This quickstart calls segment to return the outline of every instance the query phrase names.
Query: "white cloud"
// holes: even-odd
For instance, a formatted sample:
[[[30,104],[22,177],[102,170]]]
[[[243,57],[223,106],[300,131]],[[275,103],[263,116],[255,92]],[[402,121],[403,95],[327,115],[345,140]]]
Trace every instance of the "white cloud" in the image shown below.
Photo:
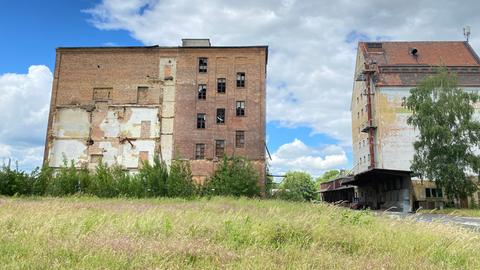
[[[355,57],[356,38],[360,37],[373,39],[382,38],[401,40],[457,40],[463,38],[461,30],[464,25],[471,24],[474,34],[471,43],[475,46],[480,45],[480,38],[475,38],[475,29],[480,29],[480,20],[475,20],[480,3],[476,1],[464,1],[460,4],[452,1],[428,1],[424,0],[394,1],[356,1],[352,0],[328,1],[265,0],[261,1],[245,0],[240,5],[238,1],[139,0],[134,1],[106,0],[87,11],[92,15],[92,22],[98,29],[111,30],[120,29],[129,31],[133,37],[148,45],[156,44],[165,45],[179,44],[181,37],[210,37],[215,45],[270,44],[267,93],[268,97],[267,116],[269,121],[277,121],[282,125],[292,127],[307,126],[317,133],[323,133],[340,140],[344,146],[350,144],[351,136],[349,107]]]
[[[290,170],[299,170],[306,171],[316,176],[318,176],[326,170],[338,168],[347,165],[348,162],[346,154],[340,146],[333,145],[327,146],[322,149],[317,149],[309,147],[300,140],[296,138],[293,142],[285,144],[279,147],[277,151],[272,154],[272,159],[270,162],[273,174],[282,174]]]
[[[470,42],[475,50],[480,48],[480,35],[475,34],[476,29],[480,32],[480,22],[477,18],[480,2],[471,0],[459,2],[444,0],[366,1],[344,0],[335,1],[301,0],[246,0],[241,2],[230,0],[195,1],[185,0],[137,0],[133,1],[113,0],[104,0],[86,12],[91,14],[91,21],[97,28],[105,30],[126,30],[136,39],[147,45],[178,45],[184,37],[200,38],[209,37],[214,45],[241,45],[266,44],[270,47],[268,69],[267,96],[267,119],[288,127],[310,127],[314,133],[322,133],[339,140],[341,147],[351,147],[351,122],[349,109],[356,52],[356,42],[360,39],[425,40],[463,40],[462,26],[471,25],[473,34]],[[294,160],[278,157],[275,163],[279,170],[296,166],[307,168],[301,164],[309,164],[319,170],[344,161],[344,155],[328,153],[333,149],[322,149],[324,158],[317,156],[299,156]],[[291,151],[303,151],[301,144]]]
[[[36,66],[30,66],[27,74],[18,74],[12,73],[0,74],[0,114],[3,118],[0,122],[0,159],[4,160],[10,158],[18,161],[21,168],[29,169],[41,165],[43,154],[43,146],[45,138],[50,100],[50,96],[52,84],[52,74],[48,67],[41,65]]]

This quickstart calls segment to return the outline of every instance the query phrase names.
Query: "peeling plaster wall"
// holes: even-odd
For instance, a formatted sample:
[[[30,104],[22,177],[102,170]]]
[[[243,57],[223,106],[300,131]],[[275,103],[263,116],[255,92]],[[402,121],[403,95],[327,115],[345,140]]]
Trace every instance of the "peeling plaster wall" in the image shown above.
[[[411,126],[407,124],[407,118],[411,115],[410,111],[401,106],[404,97],[408,97],[410,92],[411,87],[383,87],[377,88],[375,96],[376,100],[377,114],[375,119],[378,120],[377,137],[377,167],[385,169],[409,171],[411,162],[415,153],[413,143],[416,139],[418,132]],[[476,104],[476,110],[475,117],[480,120],[479,104]],[[464,87],[463,89],[470,91],[479,91],[480,88],[472,88]]]

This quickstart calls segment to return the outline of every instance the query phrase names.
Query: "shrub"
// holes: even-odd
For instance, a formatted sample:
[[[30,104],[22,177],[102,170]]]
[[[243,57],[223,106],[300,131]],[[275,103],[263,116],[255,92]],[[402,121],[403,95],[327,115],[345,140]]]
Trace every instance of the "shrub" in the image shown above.
[[[218,195],[247,196],[251,197],[260,195],[260,189],[258,185],[258,181],[259,177],[249,160],[239,157],[234,157],[230,159],[224,157],[222,161],[218,166],[214,174],[207,183],[207,189],[211,194]]]
[[[118,192],[115,178],[111,168],[107,166],[107,164],[100,161],[96,168],[95,173],[92,178],[87,188],[87,193],[101,197],[113,197],[118,195]]]
[[[78,180],[77,169],[74,164],[73,159],[70,163],[70,166],[68,166],[68,162],[64,159],[64,164],[59,170],[54,173],[54,177],[50,180],[46,189],[46,194],[54,196],[59,196],[70,195],[76,193],[78,189]]]
[[[53,169],[46,164],[44,164],[40,170],[38,167],[31,173],[33,182],[32,187],[32,195],[45,195],[49,183],[53,177]]]
[[[281,190],[278,193],[278,198],[287,200],[300,201],[309,201],[315,199],[315,184],[309,174],[305,172],[288,172],[280,185]]]
[[[3,165],[0,171],[0,194],[7,195],[11,196],[16,194],[23,195],[30,195],[32,191],[33,177],[22,171],[12,170],[10,164],[10,160],[7,165]]]
[[[138,176],[144,188],[144,196],[149,197],[166,196],[166,182],[168,175],[168,171],[166,165],[162,160],[162,162],[156,157],[154,160],[153,165],[151,165],[147,162],[144,162],[142,167],[139,172]]]
[[[167,196],[172,197],[189,197],[193,196],[196,192],[196,187],[193,181],[189,162],[180,160],[173,160],[170,168],[170,172],[167,179],[166,184]]]

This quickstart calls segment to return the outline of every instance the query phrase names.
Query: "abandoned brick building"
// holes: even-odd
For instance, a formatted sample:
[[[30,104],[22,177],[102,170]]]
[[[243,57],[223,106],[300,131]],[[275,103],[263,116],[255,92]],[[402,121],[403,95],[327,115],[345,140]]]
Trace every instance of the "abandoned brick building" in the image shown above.
[[[136,172],[144,159],[150,162],[157,157],[169,164],[173,158],[190,160],[194,180],[201,182],[213,172],[218,160],[223,156],[242,156],[251,159],[260,176],[259,182],[263,183],[265,172],[265,134],[267,46],[211,46],[208,39],[184,39],[179,47],[91,47],[57,48],[56,60],[44,157],[49,166],[56,168],[62,166],[64,160],[72,160],[76,166],[87,165],[92,169],[101,160],[109,165],[118,164],[126,170]]]
[[[342,199],[360,203],[374,209],[389,208],[406,212],[419,207],[427,208],[438,207],[444,202],[443,192],[435,187],[434,182],[411,179],[410,165],[414,154],[413,143],[418,132],[406,123],[410,112],[402,106],[402,100],[417,83],[426,76],[433,74],[438,66],[445,66],[449,71],[457,74],[459,87],[469,91],[480,91],[480,60],[468,43],[461,41],[451,41],[449,42],[359,42],[358,47],[351,104],[352,132],[354,166],[352,178],[342,180],[341,186],[355,186],[355,190]],[[330,192],[338,187],[329,188]]]

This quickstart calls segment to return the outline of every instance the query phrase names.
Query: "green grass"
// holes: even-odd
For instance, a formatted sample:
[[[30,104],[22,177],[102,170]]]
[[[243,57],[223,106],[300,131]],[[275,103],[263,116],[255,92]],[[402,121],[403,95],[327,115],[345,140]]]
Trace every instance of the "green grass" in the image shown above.
[[[222,198],[193,200],[167,199],[100,199],[88,197],[53,198],[12,198],[0,197],[0,260],[2,269],[164,269],[379,269],[480,269],[480,243],[479,234],[460,228],[439,224],[417,223],[377,217],[367,211],[353,211],[322,204],[294,203],[284,201]]]
[[[429,210],[423,209],[425,210],[420,210],[421,213],[443,214],[466,217],[480,217],[480,209],[464,209],[450,208],[447,208],[443,209],[437,209]]]

